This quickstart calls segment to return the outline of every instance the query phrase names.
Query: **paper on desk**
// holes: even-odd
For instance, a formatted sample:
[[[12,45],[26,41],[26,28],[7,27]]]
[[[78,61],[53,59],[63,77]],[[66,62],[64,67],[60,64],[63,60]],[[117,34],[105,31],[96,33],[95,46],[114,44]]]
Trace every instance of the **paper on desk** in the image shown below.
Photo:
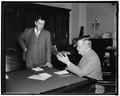
[[[35,67],[37,68],[32,68],[32,70],[37,71],[41,71],[45,70],[39,67]]]
[[[42,80],[43,81],[51,77],[53,75],[51,75],[47,73],[42,73],[38,75],[33,75],[27,78],[29,78],[29,79]]]
[[[64,74],[68,74],[69,72],[65,70],[60,71],[54,72],[55,74],[60,75]]]
[[[46,79],[52,76],[53,75],[51,75],[47,73],[40,73],[39,76],[44,77],[42,78]]]

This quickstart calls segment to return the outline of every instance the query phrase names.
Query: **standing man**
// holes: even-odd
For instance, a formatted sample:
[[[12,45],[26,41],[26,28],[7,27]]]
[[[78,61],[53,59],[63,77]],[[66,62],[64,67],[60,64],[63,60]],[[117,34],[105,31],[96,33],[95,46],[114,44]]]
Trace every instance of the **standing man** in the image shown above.
[[[58,60],[59,60],[67,65],[67,68],[66,69],[81,77],[84,76],[85,76],[98,80],[102,80],[103,78],[102,79],[101,65],[98,55],[96,54],[94,50],[91,49],[91,40],[90,42],[89,38],[84,37],[80,39],[79,39],[77,43],[77,47],[78,53],[82,55],[82,57],[80,61],[79,62],[78,66],[77,66],[71,62],[70,61],[67,55],[65,53],[64,55],[60,53],[58,54],[57,55]],[[104,87],[100,85],[95,84],[97,85],[95,85],[96,89],[95,92],[98,93],[103,93],[104,91]]]
[[[35,27],[33,28],[26,28],[24,32],[19,36],[19,39],[18,39],[21,46],[24,52],[24,59],[26,62],[26,67],[28,68],[39,67],[37,66],[41,67],[46,66],[50,68],[53,67],[51,63],[51,37],[50,32],[44,29],[45,21],[41,16],[40,16],[36,18],[34,24],[35,22]]]

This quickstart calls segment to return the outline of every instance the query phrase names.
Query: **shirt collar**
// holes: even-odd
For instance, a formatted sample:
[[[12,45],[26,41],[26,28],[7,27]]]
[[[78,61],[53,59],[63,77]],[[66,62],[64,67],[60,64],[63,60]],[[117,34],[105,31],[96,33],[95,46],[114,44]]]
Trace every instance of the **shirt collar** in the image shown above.
[[[37,31],[36,26],[34,29],[35,33],[40,33],[42,31]]]
[[[42,31],[37,31],[36,26],[34,29],[36,35],[38,36],[41,32]]]
[[[38,31],[37,30],[35,26],[34,31],[36,32],[40,32]]]

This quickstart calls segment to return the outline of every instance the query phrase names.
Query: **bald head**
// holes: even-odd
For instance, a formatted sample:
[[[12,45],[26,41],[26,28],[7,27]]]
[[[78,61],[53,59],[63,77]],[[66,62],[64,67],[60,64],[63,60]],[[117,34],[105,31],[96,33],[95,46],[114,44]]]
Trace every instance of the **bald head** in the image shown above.
[[[91,40],[90,42],[89,38],[81,38],[83,39],[79,39],[77,43],[77,47],[78,45],[77,49],[79,54],[83,55],[87,50],[91,48]]]
[[[80,42],[83,46],[90,47],[91,47],[91,42],[89,38],[84,38],[77,41]]]

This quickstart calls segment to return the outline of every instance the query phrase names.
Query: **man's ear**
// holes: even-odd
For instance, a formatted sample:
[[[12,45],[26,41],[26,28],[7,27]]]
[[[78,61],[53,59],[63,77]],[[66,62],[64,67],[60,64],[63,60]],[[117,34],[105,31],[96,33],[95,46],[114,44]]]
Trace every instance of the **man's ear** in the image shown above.
[[[36,26],[36,21],[34,23]]]

